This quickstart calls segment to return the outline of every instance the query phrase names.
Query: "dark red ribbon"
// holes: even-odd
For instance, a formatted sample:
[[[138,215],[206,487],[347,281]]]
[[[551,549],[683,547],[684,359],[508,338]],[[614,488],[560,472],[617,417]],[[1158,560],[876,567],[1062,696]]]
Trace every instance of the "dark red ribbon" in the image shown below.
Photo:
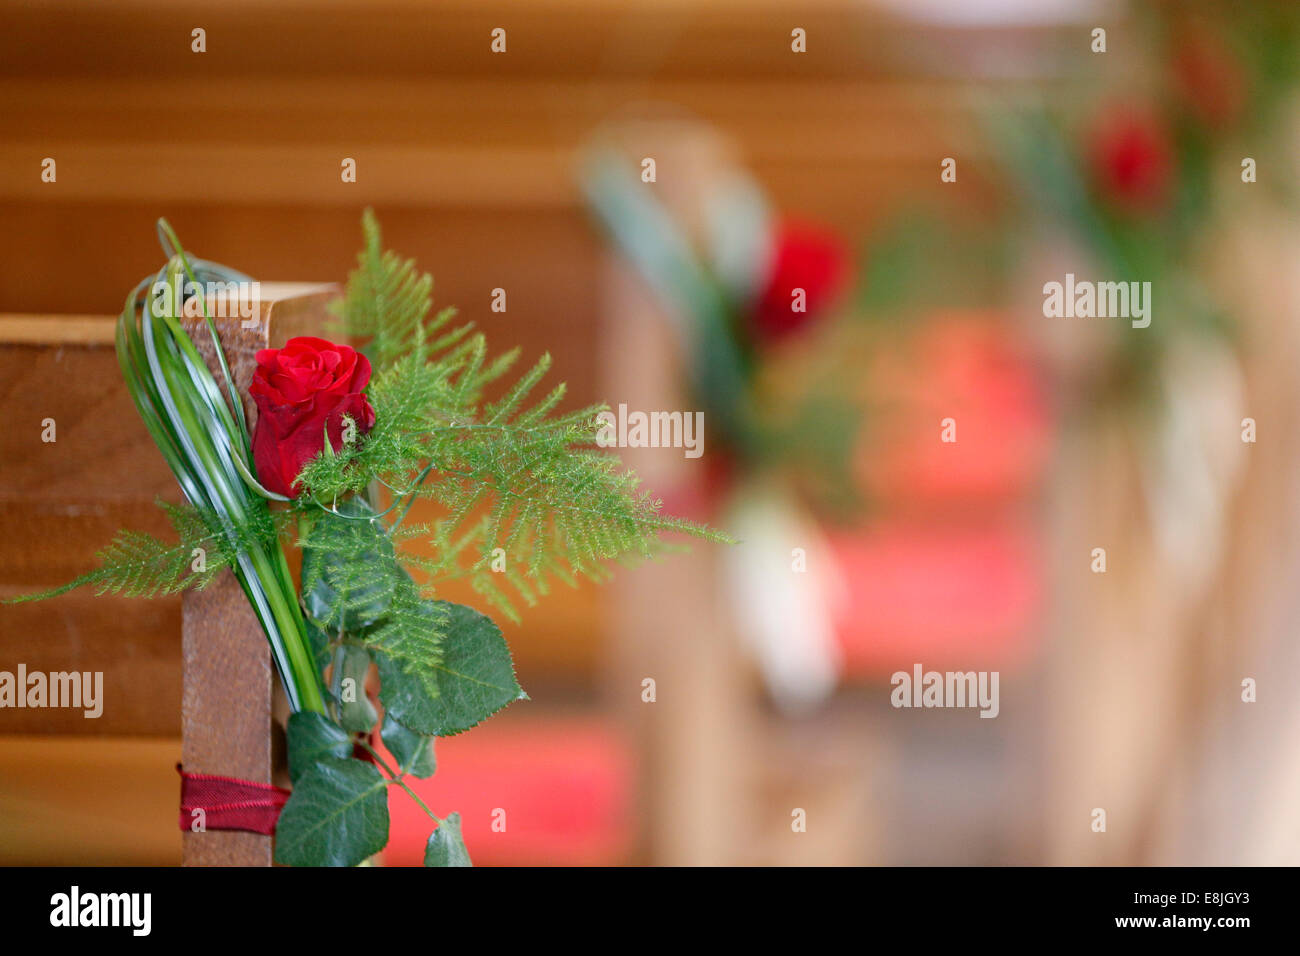
[[[181,831],[192,830],[195,818],[192,811],[202,810],[204,814],[204,828],[208,830],[238,830],[269,835],[274,833],[280,812],[290,795],[290,791],[273,785],[218,775],[186,773],[178,763],[177,768],[182,780],[179,821]]]

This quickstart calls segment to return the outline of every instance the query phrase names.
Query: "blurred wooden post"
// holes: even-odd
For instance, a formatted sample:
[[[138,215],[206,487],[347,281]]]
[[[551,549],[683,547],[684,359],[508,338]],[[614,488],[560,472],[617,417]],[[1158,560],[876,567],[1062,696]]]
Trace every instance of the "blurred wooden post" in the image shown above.
[[[257,619],[232,573],[226,572],[206,589],[184,594],[182,615],[183,645],[182,757],[186,772],[215,774],[268,783],[272,781],[272,700],[273,676],[269,645]],[[217,319],[218,332],[251,428],[255,425],[257,412],[248,395],[258,349],[280,346],[297,334],[323,334],[327,304],[337,293],[334,287],[262,283],[256,328],[244,328],[239,317]],[[186,866],[270,866],[272,857],[272,836],[236,831],[183,832],[183,859]],[[187,329],[219,382],[222,377],[205,322],[186,321]]]
[[[612,680],[636,739],[645,773],[640,785],[641,849],[647,863],[674,865],[719,865],[750,861],[757,809],[753,782],[758,743],[753,737],[755,718],[749,669],[738,647],[718,549],[696,542],[688,553],[621,573],[606,591],[614,637]],[[677,321],[633,269],[612,253],[603,284],[602,395],[614,409],[624,402],[629,410],[696,410],[682,383],[689,358],[673,330]],[[713,184],[730,175],[734,161],[726,144],[700,125],[675,122],[627,123],[619,132],[629,157],[652,156],[673,173],[651,189],[689,231],[695,229]],[[622,448],[618,454],[674,512],[706,487],[704,470],[711,450],[706,420],[703,458],[687,460],[679,448]],[[641,702],[642,680],[655,679],[656,702]]]

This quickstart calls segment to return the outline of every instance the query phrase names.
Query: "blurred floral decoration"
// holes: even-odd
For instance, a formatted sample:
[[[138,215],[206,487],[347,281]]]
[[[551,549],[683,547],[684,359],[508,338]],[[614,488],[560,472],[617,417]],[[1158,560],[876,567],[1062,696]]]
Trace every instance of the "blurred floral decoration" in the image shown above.
[[[1242,5],[1161,2],[1137,4],[1111,35],[1112,50],[1103,56],[1078,50],[1078,30],[1069,31],[1075,53],[1060,60],[1062,81],[1050,96],[1009,97],[983,114],[993,164],[989,180],[1016,201],[971,224],[948,212],[930,214],[911,208],[876,230],[866,249],[867,270],[857,311],[875,334],[873,349],[913,347],[928,380],[944,365],[938,357],[957,330],[934,331],[952,310],[993,307],[1003,333],[988,325],[984,347],[968,354],[986,356],[979,387],[965,394],[1020,396],[996,414],[1011,441],[985,434],[983,451],[965,467],[926,470],[919,457],[902,470],[870,460],[866,485],[878,494],[945,484],[956,494],[964,474],[971,494],[981,473],[985,490],[1022,488],[1043,459],[1045,431],[1053,414],[1112,431],[1132,456],[1148,534],[1180,591],[1199,593],[1221,556],[1229,498],[1245,460],[1239,425],[1248,413],[1239,356],[1243,329],[1214,279],[1226,229],[1256,196],[1283,209],[1295,209],[1294,169],[1296,85],[1300,59],[1300,3],[1267,1]],[[1135,329],[1124,319],[1049,319],[1040,310],[1047,280],[1060,281],[1068,271],[1083,279],[1152,283],[1151,325]],[[1025,350],[1032,363],[1046,372],[1038,406],[1016,367]],[[1022,590],[1008,564],[1007,598]],[[1096,467],[1129,474],[1118,461]]]
[[[700,479],[709,505],[744,544],[725,556],[735,611],[775,701],[794,710],[822,700],[837,684],[840,666],[833,615],[839,589],[822,524],[852,516],[860,498],[852,466],[862,415],[849,369],[837,347],[837,331],[854,279],[851,251],[843,239],[817,222],[772,213],[760,188],[740,169],[730,169],[710,192],[695,236],[636,174],[637,162],[610,146],[590,150],[582,183],[592,210],[619,248],[656,293],[679,333],[689,393],[704,411],[710,444]],[[805,562],[824,573],[799,574]]]
[[[1071,336],[1057,356],[1060,381],[1081,408],[1128,408],[1144,495],[1150,531],[1159,552],[1186,589],[1203,587],[1221,555],[1229,496],[1239,477],[1245,448],[1237,429],[1248,411],[1238,353],[1242,332],[1231,301],[1215,287],[1214,270],[1226,227],[1257,194],[1294,209],[1295,188],[1290,176],[1277,174],[1295,163],[1286,110],[1294,110],[1300,47],[1300,4],[1269,1],[1240,5],[1158,2],[1132,6],[1132,34],[1147,56],[1132,69],[1102,70],[1093,56],[1081,96],[1036,109],[1002,109],[990,115],[990,130],[1004,160],[1008,184],[1026,200],[1025,220],[1039,225],[1034,242],[1053,229],[1072,245],[1071,261],[1107,280],[1151,282],[1152,322],[1136,331],[1123,322],[1085,322],[1088,332]]]
[[[936,667],[1013,669],[1035,651],[1046,587],[1038,508],[1060,426],[1076,417],[1108,422],[1133,450],[1151,536],[1183,588],[1194,589],[1217,563],[1227,504],[1244,448],[1234,424],[1246,413],[1231,305],[1215,294],[1210,269],[1218,227],[1235,211],[1237,189],[1268,189],[1293,202],[1279,113],[1293,101],[1300,4],[1269,1],[1240,9],[1195,3],[1140,5],[1125,26],[1131,60],[1116,52],[1066,63],[1051,99],[1005,101],[985,111],[995,191],[1018,200],[974,219],[911,205],[872,227],[860,257],[851,261],[845,244],[817,227],[771,215],[759,188],[741,172],[711,183],[694,235],[657,200],[628,155],[593,150],[583,174],[587,198],[617,245],[659,294],[686,340],[692,391],[708,412],[712,437],[726,439],[729,513],[723,524],[745,543],[730,551],[736,615],[778,703],[794,709],[821,701],[844,678],[878,680],[919,660]],[[1151,282],[1154,320],[1139,330],[1122,320],[1043,318],[1041,285],[1069,271],[1084,279]],[[817,542],[808,562],[829,573],[790,575],[790,541]],[[959,419],[960,440],[947,445],[936,440],[944,417]],[[1243,183],[1244,157],[1253,158],[1260,182]],[[796,288],[807,291],[806,313],[789,308]]]
[[[613,151],[594,151],[588,162],[584,184],[591,207],[625,256],[647,280],[678,326],[690,367],[687,371],[691,396],[704,410],[713,449],[711,475],[720,500],[734,491],[736,478],[758,474],[783,482],[817,510],[851,509],[855,496],[850,475],[851,454],[858,427],[858,410],[841,375],[812,377],[802,374],[807,363],[829,363],[827,326],[833,325],[837,308],[846,303],[853,278],[850,250],[842,238],[817,223],[773,214],[758,186],[742,172],[734,169],[704,210],[704,235],[694,240],[635,173],[636,165]]]
[[[1234,207],[1246,182],[1293,202],[1295,188],[1289,177],[1276,175],[1290,146],[1279,137],[1279,111],[1292,105],[1300,53],[1300,4],[1266,1],[1241,5],[1160,2],[1134,5],[1132,26],[1142,50],[1154,53],[1135,69],[1103,70],[1094,55],[1079,96],[1063,96],[1034,108],[1003,108],[989,114],[991,139],[1004,164],[1006,184],[1025,201],[1025,219],[1063,229],[1102,277],[1123,281],[1150,281],[1158,299],[1159,318],[1138,334],[1111,322],[1105,360],[1094,368],[1102,378],[1092,383],[1110,395],[1154,399],[1162,359],[1186,333],[1230,345],[1235,334],[1228,304],[1218,300],[1204,278],[1216,226]]]

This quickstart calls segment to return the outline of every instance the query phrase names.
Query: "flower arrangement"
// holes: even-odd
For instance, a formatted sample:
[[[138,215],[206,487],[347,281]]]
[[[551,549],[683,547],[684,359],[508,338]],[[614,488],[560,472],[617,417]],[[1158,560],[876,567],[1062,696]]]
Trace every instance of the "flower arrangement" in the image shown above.
[[[743,169],[726,161],[707,171],[698,190],[654,190],[632,173],[637,167],[614,134],[594,140],[583,167],[582,185],[591,212],[659,301],[681,344],[683,386],[708,418],[715,457],[677,492],[707,515],[724,514],[723,523],[748,544],[721,561],[723,583],[740,634],[776,707],[793,714],[818,705],[835,690],[841,671],[832,615],[843,594],[825,527],[847,524],[862,511],[863,499],[854,474],[854,453],[862,430],[861,353],[847,349],[843,308],[855,279],[850,247],[828,226],[773,211],[760,185]],[[804,576],[805,561],[824,572]],[[770,557],[792,553],[791,565]]]
[[[1239,9],[1198,2],[1179,4],[1160,2],[1141,8],[1134,25],[1150,38],[1154,54],[1139,71],[1079,71],[1089,78],[1066,103],[1005,106],[989,113],[990,142],[1011,192],[1023,200],[1023,210],[1007,235],[990,239],[1013,247],[1013,255],[1027,256],[1047,233],[1063,236],[1102,277],[1149,281],[1160,297],[1160,317],[1135,336],[1111,325],[1097,360],[1079,371],[1083,386],[1103,396],[1160,406],[1161,371],[1176,353],[1192,349],[1235,350],[1239,334],[1233,307],[1215,288],[1207,234],[1223,229],[1232,211],[1257,190],[1291,207],[1296,198],[1287,178],[1258,173],[1287,166],[1290,144],[1276,134],[1293,102],[1300,44],[1300,10],[1293,4],[1267,2]],[[1036,228],[1027,240],[1018,233],[1026,222]]]
[[[545,356],[490,403],[484,393],[503,384],[518,352],[489,359],[484,337],[446,308],[432,317],[432,278],[380,245],[379,225],[368,210],[363,221],[365,244],[336,312],[345,344],[308,336],[259,353],[250,393],[259,413],[251,431],[204,297],[180,302],[184,310],[201,306],[222,373],[215,378],[179,320],[178,302],[150,290],[244,279],[227,268],[189,257],[165,220],[158,227],[168,263],[129,294],[117,324],[116,353],[135,406],[185,493],[186,505],[163,504],[178,541],[123,530],[100,554],[100,566],[59,589],[19,600],[50,597],[87,584],[100,592],[152,597],[206,586],[227,568],[233,572],[265,631],[292,712],[287,725],[288,767],[293,788],[276,825],[275,861],[291,865],[357,865],[382,849],[388,841],[388,789],[406,790],[435,824],[424,855],[427,866],[470,866],[457,814],[436,818],[406,782],[435,773],[434,737],[461,734],[524,695],[500,629],[482,612],[435,598],[436,584],[465,578],[488,603],[517,620],[516,601],[532,605],[554,580],[605,579],[610,561],[656,555],[672,547],[662,536],[673,531],[721,542],[726,537],[692,522],[667,516],[615,458],[595,447],[602,405],[559,414],[563,384],[529,402],[551,361]],[[438,503],[440,518],[417,526],[403,523],[420,498]],[[372,663],[378,672],[383,719],[363,688]],[[301,586],[291,573],[285,545],[302,549]],[[432,545],[433,557],[414,554],[406,544],[419,539]],[[376,729],[391,763],[374,746]]]
[[[834,318],[855,280],[851,252],[843,239],[823,224],[772,212],[759,185],[740,169],[728,169],[703,209],[686,211],[657,200],[628,170],[636,167],[614,147],[592,147],[581,181],[590,209],[622,255],[637,269],[677,324],[687,357],[688,389],[707,414],[729,486],[745,476],[775,479],[822,509],[842,515],[857,510],[850,463],[861,420],[852,385],[853,371],[842,367]],[[700,220],[694,229],[685,220]]]

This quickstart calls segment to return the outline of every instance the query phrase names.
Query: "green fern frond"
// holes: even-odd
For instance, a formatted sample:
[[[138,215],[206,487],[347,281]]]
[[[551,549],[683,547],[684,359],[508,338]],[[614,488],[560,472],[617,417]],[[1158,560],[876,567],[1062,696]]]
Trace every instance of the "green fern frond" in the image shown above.
[[[178,538],[174,544],[143,532],[120,530],[111,542],[97,553],[98,567],[59,587],[43,592],[9,599],[6,603],[19,603],[57,596],[83,586],[92,586],[98,595],[111,594],[146,598],[206,587],[220,572],[234,563],[238,551],[273,544],[281,531],[282,520],[265,513],[245,527],[223,528],[214,516],[205,515],[193,505],[177,505],[159,500],[156,505],[165,513]]]
[[[427,696],[434,699],[440,695],[435,668],[442,662],[441,638],[446,615],[442,607],[434,602],[421,600],[415,588],[411,587],[399,590],[382,623],[365,634],[364,643],[370,649],[385,654],[421,683]]]
[[[358,631],[379,621],[402,592],[413,589],[409,577],[397,560],[392,542],[363,498],[354,498],[344,503],[337,514],[319,513],[315,515],[310,528],[299,542],[303,554],[302,595],[308,614],[329,633],[340,630]]]
[[[402,554],[400,560],[432,580],[467,579],[480,594],[516,619],[515,598],[531,606],[555,578],[572,584],[582,577],[603,581],[611,561],[652,557],[665,550],[661,535],[676,533],[722,542],[729,538],[695,523],[661,514],[659,501],[638,490],[638,478],[623,468],[615,456],[595,448],[602,405],[557,414],[566,393],[561,383],[530,404],[552,364],[549,354],[542,357],[489,404],[483,395],[517,363],[518,349],[490,358],[485,338],[468,324],[446,331],[451,312],[443,310],[429,323],[431,278],[418,273],[411,262],[381,251],[379,228],[371,213],[362,220],[366,246],[351,276],[342,311],[351,333],[364,338],[376,370],[368,393],[376,414],[376,426],[360,443],[333,456],[319,455],[300,476],[317,502],[329,506],[378,483],[393,492],[388,526],[397,525],[415,499],[433,499],[444,516],[421,532],[435,558]]]

